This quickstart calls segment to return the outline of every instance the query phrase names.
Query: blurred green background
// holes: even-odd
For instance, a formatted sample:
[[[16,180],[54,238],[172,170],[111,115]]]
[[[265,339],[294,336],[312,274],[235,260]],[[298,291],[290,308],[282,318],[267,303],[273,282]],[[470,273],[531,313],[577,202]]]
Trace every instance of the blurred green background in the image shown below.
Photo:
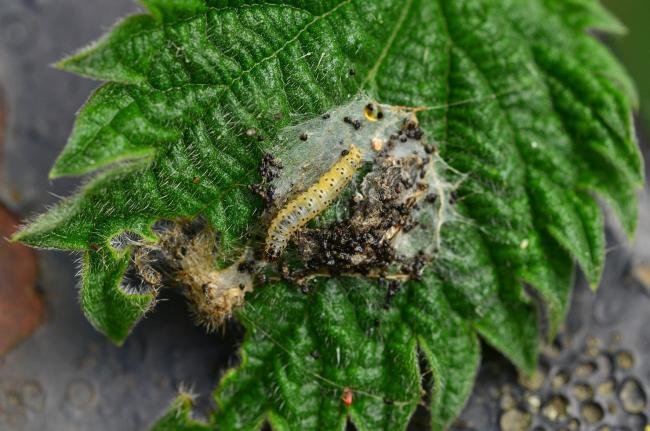
[[[650,0],[602,0],[603,4],[624,23],[628,30],[628,35],[610,37],[610,44],[617,55],[626,65],[637,85],[640,103],[640,118],[642,119],[645,136],[650,130]]]

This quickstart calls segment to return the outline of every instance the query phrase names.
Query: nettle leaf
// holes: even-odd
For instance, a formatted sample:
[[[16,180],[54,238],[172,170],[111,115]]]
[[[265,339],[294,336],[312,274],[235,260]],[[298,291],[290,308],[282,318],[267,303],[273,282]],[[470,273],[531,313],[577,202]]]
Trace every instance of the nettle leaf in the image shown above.
[[[124,274],[129,263],[129,255],[120,256],[115,253],[109,245],[87,251],[84,255],[83,262],[82,283],[80,295],[80,300],[88,318],[96,327],[101,328],[107,337],[119,344],[127,337],[132,327],[150,307],[154,298],[154,294],[138,294],[125,292],[121,287]],[[102,286],[102,290],[95,287]]]
[[[150,13],[125,18],[102,40],[57,64],[62,69],[105,81],[80,111],[69,141],[52,170],[51,177],[92,174],[81,190],[26,226],[15,238],[34,246],[84,252],[81,303],[90,321],[113,340],[120,343],[154,301],[155,293],[137,294],[119,288],[134,250],[116,245],[121,235],[137,235],[142,241],[155,242],[154,222],[203,217],[217,233],[224,257],[235,259],[259,219],[263,205],[248,188],[259,181],[258,166],[281,129],[320,115],[364,93],[385,104],[420,107],[419,124],[437,144],[443,159],[464,177],[454,197],[459,217],[442,229],[441,246],[450,253],[434,261],[421,280],[405,283],[386,308],[385,290],[375,283],[354,278],[320,280],[308,296],[288,284],[276,283],[257,288],[238,315],[248,330],[242,349],[242,363],[225,376],[216,393],[218,410],[206,425],[189,418],[190,403],[182,400],[156,425],[156,429],[259,429],[266,420],[276,429],[343,429],[348,416],[359,429],[403,429],[428,388],[434,429],[443,429],[458,414],[469,394],[479,361],[478,335],[505,354],[525,373],[535,369],[539,339],[557,332],[568,307],[575,261],[595,288],[604,262],[603,220],[597,197],[615,209],[626,232],[631,235],[636,224],[636,192],[643,182],[642,166],[632,127],[631,110],[637,101],[633,84],[613,57],[587,31],[623,32],[623,26],[594,0],[382,0],[262,1],[251,3],[239,0],[141,0]]]
[[[422,394],[416,349],[419,345],[435,378],[433,386],[433,417],[436,424],[442,426],[454,418],[470,392],[479,359],[478,339],[470,326],[453,311],[435,279],[427,277],[425,282],[407,284],[390,309],[383,308],[385,290],[374,284],[351,278],[319,284],[307,299],[300,293],[281,285],[272,285],[261,289],[240,316],[249,333],[242,352],[242,366],[226,375],[216,396],[219,409],[214,418],[215,426],[221,429],[256,429],[267,418],[275,429],[339,429],[344,427],[348,414],[359,430],[404,429]],[[340,400],[347,388],[351,391],[352,403],[349,408]]]
[[[186,393],[181,393],[173,402],[168,412],[153,425],[152,431],[206,431],[210,429],[206,424],[193,419],[191,413],[193,401],[193,395]]]

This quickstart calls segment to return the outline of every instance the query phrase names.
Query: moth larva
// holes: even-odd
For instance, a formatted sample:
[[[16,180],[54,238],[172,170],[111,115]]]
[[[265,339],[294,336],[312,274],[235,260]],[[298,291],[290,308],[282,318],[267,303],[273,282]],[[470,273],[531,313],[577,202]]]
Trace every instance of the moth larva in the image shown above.
[[[266,255],[272,259],[277,258],[287,245],[289,240],[295,232],[303,227],[310,221],[331,205],[347,184],[349,183],[362,162],[362,153],[356,146],[350,145],[349,150],[343,151],[341,158],[311,186],[305,191],[287,203],[278,213],[270,224],[266,238],[265,249]]]

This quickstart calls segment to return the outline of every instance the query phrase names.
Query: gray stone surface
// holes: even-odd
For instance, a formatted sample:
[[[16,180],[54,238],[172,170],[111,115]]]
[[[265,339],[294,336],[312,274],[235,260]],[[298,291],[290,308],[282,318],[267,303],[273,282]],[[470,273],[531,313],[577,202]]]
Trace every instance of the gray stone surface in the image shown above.
[[[609,254],[601,287],[597,294],[592,293],[584,279],[578,281],[564,331],[553,346],[546,347],[540,363],[541,388],[529,388],[529,384],[519,385],[516,371],[492,350],[486,352],[474,393],[453,431],[469,431],[498,430],[505,414],[513,410],[530,412],[531,424],[529,428],[511,428],[515,430],[533,429],[537,431],[566,429],[572,417],[580,423],[579,431],[601,430],[601,426],[608,425],[619,431],[647,431],[644,427],[650,423],[648,398],[650,386],[650,297],[647,288],[630,275],[631,254],[625,247],[617,247]],[[639,383],[646,401],[640,414],[625,411],[619,392],[625,382],[631,379]],[[577,387],[586,384],[595,393],[593,400],[603,412],[603,418],[591,426],[582,413],[584,405],[575,393]],[[566,398],[568,404],[566,420],[554,422],[544,412],[543,405],[555,395]],[[613,378],[615,392],[610,395],[598,395],[598,387]],[[541,408],[536,413],[526,400],[535,396],[541,401]],[[511,393],[515,401],[514,408],[503,406],[504,393]],[[623,365],[620,356],[630,354],[633,362],[629,368]],[[562,381],[564,373],[567,377],[566,384],[554,385],[558,378]],[[595,366],[593,372],[584,371],[586,364]],[[616,241],[610,236],[610,245]]]
[[[209,393],[220,375],[234,359],[232,353],[240,333],[236,327],[225,336],[209,335],[192,324],[180,297],[164,298],[153,313],[144,320],[121,348],[114,346],[93,330],[81,313],[77,301],[74,256],[52,252],[40,252],[40,284],[48,309],[45,325],[0,361],[0,430],[143,430],[166,407],[180,385],[192,386],[199,395],[199,412],[210,409]],[[47,65],[99,36],[120,17],[139,9],[132,0],[1,0],[0,5],[0,82],[7,96],[9,109],[6,152],[0,173],[0,196],[4,202],[23,216],[41,212],[45,206],[70,193],[79,182],[75,179],[48,181],[46,174],[69,134],[75,113],[96,85],[91,81],[55,70]],[[632,350],[636,359],[633,372],[646,387],[650,378],[650,297],[644,288],[630,276],[631,265],[650,262],[650,193],[643,192],[639,233],[634,245],[627,244],[615,226],[610,226],[610,252],[601,291],[595,296],[580,280],[567,325],[567,343],[559,360],[549,366],[549,375],[575,361],[576,355],[590,335],[607,342],[615,332],[621,334],[618,348]],[[488,350],[476,391],[456,429],[497,430],[501,414],[499,399],[504,384],[514,384],[517,375],[500,356]]]

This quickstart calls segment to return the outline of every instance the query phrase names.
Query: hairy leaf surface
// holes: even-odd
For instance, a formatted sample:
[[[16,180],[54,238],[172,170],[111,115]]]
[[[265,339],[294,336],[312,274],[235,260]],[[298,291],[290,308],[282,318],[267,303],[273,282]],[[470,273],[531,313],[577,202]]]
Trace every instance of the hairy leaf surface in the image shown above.
[[[202,216],[220,233],[220,247],[233,258],[258,220],[263,205],[247,187],[259,181],[257,166],[279,130],[342,105],[362,91],[386,104],[422,107],[419,120],[450,166],[466,175],[455,201],[461,218],[446,226],[441,236],[446,258],[435,261],[421,281],[405,283],[387,308],[384,291],[375,284],[355,278],[322,280],[309,296],[282,282],[258,288],[239,315],[248,330],[239,366],[225,376],[216,393],[218,409],[209,426],[221,429],[258,429],[266,420],[276,429],[343,429],[348,416],[359,429],[404,429],[425,389],[430,389],[433,427],[443,429],[459,412],[469,394],[479,360],[479,335],[526,372],[535,369],[538,340],[557,331],[567,310],[575,263],[596,287],[604,262],[603,216],[596,200],[599,196],[615,210],[629,235],[636,223],[636,190],[643,182],[640,156],[632,130],[631,110],[636,102],[634,87],[621,67],[586,30],[621,32],[623,27],[594,0],[321,0],[247,1],[239,0],[141,0],[150,13],[125,18],[102,40],[59,63],[62,69],[104,81],[80,112],[71,136],[50,176],[90,175],[81,190],[26,227],[15,238],[35,246],[83,251],[82,305],[92,324],[119,343],[149,306],[154,296],[129,294],[119,288],[131,250],[114,248],[113,239],[126,232],[154,241],[153,223]],[[187,418],[188,404],[177,405],[155,429],[204,429]],[[349,390],[353,400],[349,406],[340,399]]]

